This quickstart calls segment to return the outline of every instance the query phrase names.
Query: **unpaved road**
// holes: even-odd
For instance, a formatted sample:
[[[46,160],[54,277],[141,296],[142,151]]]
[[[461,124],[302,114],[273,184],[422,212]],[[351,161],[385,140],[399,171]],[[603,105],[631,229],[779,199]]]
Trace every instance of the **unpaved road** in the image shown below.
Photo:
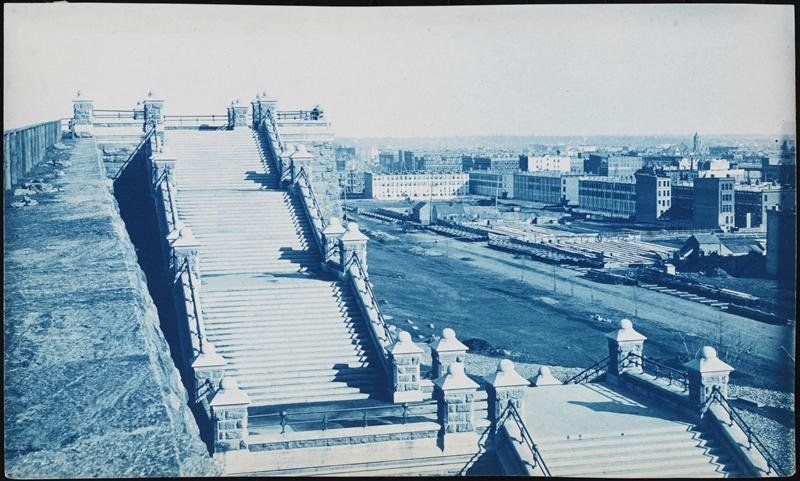
[[[732,381],[740,384],[793,390],[794,367],[778,346],[784,345],[789,352],[794,352],[794,327],[772,325],[727,313],[702,304],[636,287],[601,284],[585,279],[580,271],[552,266],[491,249],[482,243],[465,243],[426,232],[403,233],[399,226],[375,221],[359,216],[358,222],[367,229],[389,233],[397,239],[380,242],[371,238],[368,249],[370,276],[383,310],[399,328],[409,330],[419,342],[446,327],[454,327],[460,339],[481,338],[496,347],[509,350],[513,359],[572,367],[585,367],[608,354],[604,333],[611,331],[621,317],[632,318],[636,329],[648,337],[645,353],[658,359],[675,363],[694,355],[705,343],[717,347],[721,358],[737,368]],[[599,314],[612,322],[593,321],[592,314]]]

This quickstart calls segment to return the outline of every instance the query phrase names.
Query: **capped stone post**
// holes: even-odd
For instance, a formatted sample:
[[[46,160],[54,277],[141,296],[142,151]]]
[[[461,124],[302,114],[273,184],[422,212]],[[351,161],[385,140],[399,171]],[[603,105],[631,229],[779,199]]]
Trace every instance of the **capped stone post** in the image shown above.
[[[310,177],[312,169],[313,155],[307,151],[305,144],[300,143],[296,147],[296,151],[292,153],[290,157],[291,161],[292,182],[297,183],[300,174],[300,170],[303,169]]]
[[[735,369],[718,358],[716,350],[709,345],[702,348],[701,358],[684,363],[688,375],[689,387],[689,400],[692,408],[702,414],[711,395],[713,388],[717,388],[725,398],[728,394],[728,388],[730,373]]]
[[[423,399],[420,383],[420,366],[423,350],[413,342],[410,334],[402,330],[398,335],[398,340],[389,350],[392,368],[393,388],[393,403],[415,402]]]
[[[507,359],[503,359],[499,361],[496,372],[490,375],[485,378],[488,383],[488,403],[490,419],[492,423],[492,434],[496,433],[501,418],[505,410],[511,403],[518,411],[522,410],[523,401],[526,393],[526,388],[530,385],[529,381],[517,373],[513,362]]]
[[[163,118],[162,111],[164,103],[164,100],[159,98],[151,89],[148,93],[146,98],[142,101],[143,107],[143,112],[144,120],[143,131],[146,131],[153,126],[155,126],[157,130],[163,123]]]
[[[269,111],[275,111],[278,101],[268,96],[265,91],[258,94],[255,99],[251,102],[253,110],[253,127],[257,129],[266,118]]]
[[[71,132],[74,137],[94,137],[93,122],[93,100],[87,98],[79,89],[73,101],[73,117],[71,123]]]
[[[537,375],[533,381],[533,385],[536,386],[561,385],[563,383],[553,376],[549,367],[545,366],[540,366]]]
[[[201,350],[197,355],[191,364],[194,374],[195,389],[194,392],[194,400],[197,401],[213,392],[213,388],[219,385],[223,377],[223,371],[227,364],[226,360],[216,352],[215,346],[207,340],[203,340],[201,344]]]
[[[338,263],[340,259],[339,250],[339,239],[346,231],[339,218],[335,216],[330,218],[322,233],[323,239],[324,258],[323,259],[323,268],[327,267],[328,262]]]
[[[253,112],[252,119],[252,128],[257,129],[263,117],[262,117],[260,100],[262,93],[257,93],[256,97],[251,101],[252,111]]]
[[[187,259],[192,272],[199,276],[199,256],[198,254],[199,248],[202,244],[194,237],[190,227],[184,225],[178,232],[178,237],[170,244],[174,250],[178,265],[174,266],[177,270],[182,264],[184,259]]]
[[[606,334],[608,340],[609,360],[607,375],[609,381],[615,383],[619,381],[619,376],[624,372],[631,372],[642,373],[642,365],[643,345],[646,337],[633,329],[632,322],[628,319],[622,319],[619,324],[619,329],[613,332]]]
[[[248,107],[240,102],[240,99],[236,98],[231,103],[227,109],[228,121],[228,129],[232,130],[239,127],[243,127],[247,125],[246,120]]]
[[[475,432],[474,405],[475,394],[479,385],[466,375],[463,362],[454,362],[449,364],[447,373],[433,381],[436,398],[438,402],[438,419],[441,426],[440,439],[443,450],[468,446],[474,446],[477,441],[477,433]]]
[[[444,328],[440,339],[430,344],[432,360],[432,377],[437,378],[448,372],[448,365],[453,362],[459,361],[464,362],[468,348],[456,338],[455,330],[448,328]]]
[[[239,388],[236,381],[233,377],[227,376],[220,381],[219,388],[210,401],[214,431],[214,453],[242,449],[246,449],[246,441],[248,434],[248,417],[247,408],[251,401],[246,393]]]
[[[340,264],[345,274],[350,268],[349,263],[353,255],[356,254],[366,274],[368,273],[367,266],[367,244],[368,238],[360,231],[357,222],[348,222],[346,231],[338,239],[340,259]]]
[[[295,150],[294,144],[288,143],[284,143],[283,150],[279,155],[279,164],[280,178],[283,179],[287,176],[287,172],[291,173],[291,157]]]

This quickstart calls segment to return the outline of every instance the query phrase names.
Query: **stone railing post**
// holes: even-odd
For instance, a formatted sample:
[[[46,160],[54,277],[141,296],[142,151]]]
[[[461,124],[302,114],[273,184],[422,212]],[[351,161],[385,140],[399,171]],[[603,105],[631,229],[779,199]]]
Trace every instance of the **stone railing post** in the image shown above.
[[[442,337],[438,340],[430,344],[432,360],[432,374],[433,378],[438,378],[447,373],[449,364],[459,361],[464,362],[468,348],[456,338],[455,330],[446,327],[442,332]]]
[[[702,415],[705,410],[714,386],[727,398],[730,373],[735,369],[718,358],[716,350],[710,346],[704,346],[700,358],[684,363],[688,375],[689,387],[689,400],[691,409]]]
[[[266,118],[269,111],[275,111],[277,105],[277,101],[269,97],[266,92],[258,93],[254,100],[251,103],[253,111],[253,127],[257,129]]]
[[[73,101],[73,116],[71,124],[71,132],[74,137],[91,137],[94,135],[93,122],[93,100],[89,99],[82,95],[81,91],[78,91]]]
[[[291,162],[292,182],[296,183],[301,170],[302,168],[311,179],[312,172],[312,162],[314,158],[312,154],[307,151],[305,144],[297,144],[297,150],[291,154]]]
[[[468,446],[474,448],[477,442],[477,435],[475,431],[474,410],[474,398],[479,385],[467,376],[462,362],[453,362],[448,367],[447,374],[438,378],[433,381],[436,398],[438,402],[438,420],[442,427],[440,434],[440,440],[443,450],[447,451],[456,448]]]
[[[622,319],[619,324],[619,329],[613,332],[606,334],[608,340],[609,358],[609,363],[607,373],[608,382],[615,383],[619,382],[619,376],[624,372],[631,372],[642,373],[642,364],[641,357],[643,354],[643,345],[646,337],[633,329],[631,321],[627,319]]]
[[[329,262],[338,263],[340,259],[339,248],[339,239],[346,231],[339,218],[337,217],[331,217],[328,222],[327,225],[322,232],[324,255],[322,263],[323,270],[327,268]]]
[[[398,335],[398,340],[389,350],[392,369],[392,378],[393,382],[392,399],[394,403],[414,402],[423,400],[420,382],[420,364],[423,351],[413,342],[410,334],[402,330]]]
[[[191,270],[199,277],[200,273],[199,268],[199,254],[198,256],[199,247],[202,245],[194,236],[189,226],[183,226],[178,233],[178,237],[172,242],[171,246],[174,250],[177,261],[176,269],[180,268],[184,259],[187,259]]]
[[[194,400],[197,401],[213,393],[215,387],[219,385],[223,377],[223,372],[227,364],[224,358],[216,352],[214,345],[208,341],[204,341],[201,345],[202,351],[197,354],[191,365],[194,373]]]
[[[503,359],[498,364],[496,372],[486,377],[488,384],[488,400],[489,414],[492,425],[492,434],[496,433],[502,416],[509,404],[513,404],[518,411],[522,412],[524,398],[526,393],[526,389],[531,383],[516,372],[514,364],[511,360]]]
[[[245,392],[240,390],[234,378],[227,376],[220,381],[219,388],[210,401],[214,434],[214,453],[242,449],[246,449],[246,443],[248,432],[248,416],[247,409],[251,401]]]
[[[239,127],[243,127],[247,125],[246,121],[247,113],[247,106],[240,103],[238,98],[231,102],[227,109],[228,121],[228,129],[231,130]]]
[[[147,131],[150,127],[156,127],[157,134],[163,125],[163,116],[162,112],[164,103],[164,99],[160,99],[151,91],[149,91],[146,98],[142,101],[143,107],[143,112],[144,120],[143,131]]]
[[[540,366],[536,377],[534,378],[533,385],[538,387],[541,386],[556,385],[560,385],[563,383],[553,376],[551,372],[549,367],[545,366]]]
[[[366,274],[368,274],[367,265],[367,244],[368,238],[360,231],[357,223],[353,222],[348,222],[346,231],[339,237],[338,241],[339,247],[340,265],[345,275],[350,266],[348,265],[354,253],[357,255]]]

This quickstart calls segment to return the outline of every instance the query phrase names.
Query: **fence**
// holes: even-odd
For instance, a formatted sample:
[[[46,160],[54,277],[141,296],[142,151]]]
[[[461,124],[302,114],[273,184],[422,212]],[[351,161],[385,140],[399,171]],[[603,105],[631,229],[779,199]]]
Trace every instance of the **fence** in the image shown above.
[[[43,159],[47,149],[57,143],[61,137],[61,120],[54,120],[30,126],[6,131],[3,138],[4,160],[3,172],[4,182],[4,191],[10,190],[22,180],[27,173]]]

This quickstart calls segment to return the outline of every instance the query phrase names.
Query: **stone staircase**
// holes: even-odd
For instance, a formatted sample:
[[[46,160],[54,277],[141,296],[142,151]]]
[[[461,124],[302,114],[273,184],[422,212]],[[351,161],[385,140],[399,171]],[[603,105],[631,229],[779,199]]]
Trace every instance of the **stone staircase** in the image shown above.
[[[258,135],[247,127],[238,130],[167,131],[166,143],[177,159],[176,176],[178,214],[200,243],[201,301],[208,339],[228,362],[227,373],[234,376],[252,401],[251,410],[300,403],[361,400],[372,397],[382,382],[380,367],[372,362],[373,350],[368,330],[349,285],[319,271],[320,253],[300,203],[290,193],[278,189],[278,173],[263,152]]]
[[[674,426],[625,433],[624,435],[611,435],[583,436],[579,439],[539,440],[538,446],[544,460],[553,476],[567,477],[653,478],[658,477],[678,478],[687,477],[736,477],[741,475],[732,457],[713,440],[706,437],[689,425],[676,422]]]

